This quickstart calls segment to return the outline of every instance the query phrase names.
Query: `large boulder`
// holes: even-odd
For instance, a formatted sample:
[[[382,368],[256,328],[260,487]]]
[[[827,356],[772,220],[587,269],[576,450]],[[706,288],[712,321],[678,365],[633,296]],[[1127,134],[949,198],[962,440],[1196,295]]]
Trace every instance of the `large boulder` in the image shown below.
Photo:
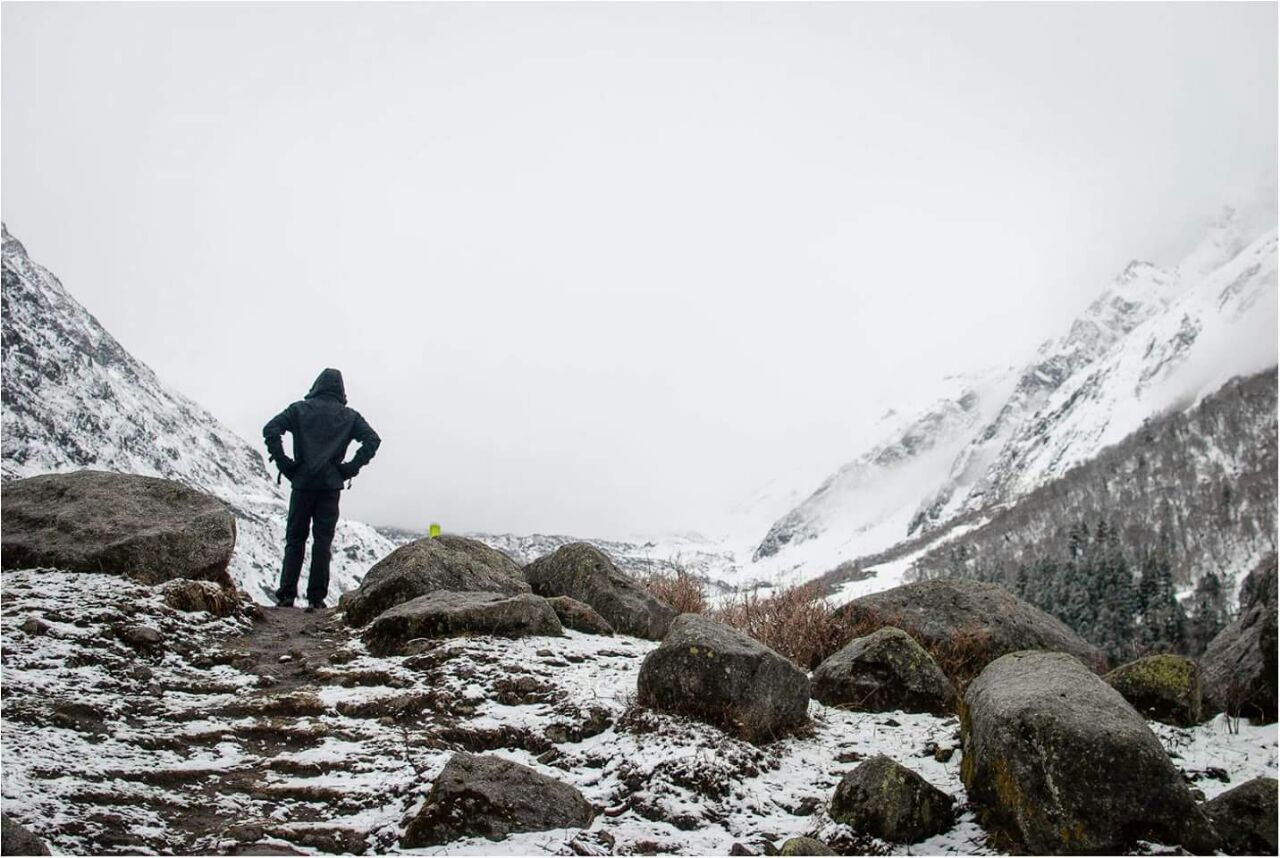
[[[611,625],[590,606],[575,599],[565,596],[557,596],[546,599],[564,627],[590,634],[605,635],[614,635],[614,630]]]
[[[930,655],[912,638],[900,629],[887,626],[853,641],[819,665],[812,675],[812,696],[827,705],[866,711],[886,711],[894,710],[948,714],[954,711],[955,689]]]
[[[1231,789],[1203,805],[1204,812],[1210,818],[1222,840],[1222,850],[1231,855],[1275,855],[1279,853],[1277,835],[1277,779],[1259,777]]]
[[[524,567],[524,576],[536,594],[547,597],[567,596],[590,605],[618,632],[653,640],[662,640],[677,614],[676,610],[650,594],[640,584],[617,568],[607,555],[588,543],[572,543],[534,561]]]
[[[231,589],[232,585],[227,569],[236,541],[235,519],[223,501],[173,481],[135,475],[86,470],[68,473],[43,475],[7,482],[3,491],[3,510],[0,514],[0,565],[6,568],[52,567],[74,572],[99,572],[124,575],[149,585],[180,578],[209,580]]]
[[[948,830],[954,825],[955,817],[952,799],[920,776],[884,755],[879,755],[864,762],[843,777],[834,794],[829,809],[832,820],[849,825],[854,831],[899,843],[914,843]]]
[[[1242,584],[1240,614],[1211,641],[1200,662],[1206,700],[1214,710],[1247,717],[1258,723],[1274,723],[1277,718],[1277,556],[1272,554],[1250,573]]]
[[[840,615],[861,628],[870,629],[891,625],[905,630],[937,656],[945,653],[948,657],[939,662],[958,681],[966,680],[1003,654],[1023,650],[1045,650],[1071,653],[1093,669],[1105,669],[1106,656],[1060,621],[995,584],[971,580],[947,578],[907,584],[856,599],[841,608]]]
[[[1184,780],[1145,721],[1120,694],[1069,654],[1028,651],[1005,655],[988,666],[967,688],[962,709],[963,756],[962,778],[987,827],[1000,830],[1032,854],[1120,853],[1140,839],[1180,846],[1200,854],[1213,852],[1217,839],[1206,817],[1198,808]]]
[[[1193,660],[1173,654],[1161,654],[1144,657],[1119,667],[1102,677],[1146,718],[1180,726],[1193,726],[1201,721],[1201,704],[1202,692],[1199,668]]]
[[[42,840],[25,827],[15,821],[6,814],[0,814],[0,855],[11,856],[49,856],[50,852]]]
[[[348,623],[362,627],[388,608],[436,591],[472,591],[516,595],[530,592],[529,586],[524,582],[519,566],[506,555],[475,540],[446,534],[437,538],[424,538],[399,547],[372,567],[362,581],[360,587],[342,597],[340,604]]]
[[[425,803],[407,826],[400,845],[410,848],[438,845],[460,838],[480,836],[496,841],[512,833],[588,827],[593,817],[593,808],[577,789],[522,765],[499,757],[458,752],[452,756],[434,782]]]
[[[642,663],[638,679],[638,702],[643,706],[698,718],[753,742],[760,742],[789,733],[806,722],[810,688],[808,677],[794,663],[743,633],[697,614],[681,614],[671,625],[665,640]]]
[[[434,638],[470,634],[480,634],[513,637],[536,635],[560,636],[564,632],[554,612],[545,600],[527,593],[511,596],[499,593],[442,590],[430,593],[397,605],[381,613],[365,631],[363,637],[370,650],[376,654],[385,655],[402,651],[409,641],[421,638]]]

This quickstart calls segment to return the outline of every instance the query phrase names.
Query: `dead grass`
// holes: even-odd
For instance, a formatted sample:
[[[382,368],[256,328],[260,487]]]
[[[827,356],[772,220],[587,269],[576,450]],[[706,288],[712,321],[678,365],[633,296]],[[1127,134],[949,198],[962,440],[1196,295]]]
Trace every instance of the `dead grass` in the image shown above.
[[[668,604],[680,613],[691,613],[704,614],[708,612],[709,606],[703,582],[682,566],[676,565],[670,570],[654,570],[641,578],[640,582],[652,594]]]

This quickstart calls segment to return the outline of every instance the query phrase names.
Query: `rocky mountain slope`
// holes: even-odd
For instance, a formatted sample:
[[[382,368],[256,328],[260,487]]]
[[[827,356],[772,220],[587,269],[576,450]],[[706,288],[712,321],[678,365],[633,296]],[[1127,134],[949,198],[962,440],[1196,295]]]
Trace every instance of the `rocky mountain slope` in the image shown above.
[[[238,537],[230,573],[238,584],[264,603],[279,575],[288,489],[277,485],[257,448],[228,429],[204,408],[161,382],[150,368],[130,355],[48,270],[31,260],[22,244],[5,229],[3,233],[3,309],[2,313],[3,433],[0,467],[4,480],[43,473],[90,468],[169,478],[211,493],[229,505],[237,517]],[[332,586],[340,591],[353,588],[368,567],[391,550],[391,543],[366,524],[343,520],[334,542]]]
[[[828,478],[811,496],[776,522],[755,549],[755,561],[777,570],[805,566],[806,578],[838,563],[881,552],[913,538],[943,539],[977,524],[1116,444],[1153,417],[1187,410],[1234,377],[1276,365],[1276,233],[1274,227],[1258,231],[1255,217],[1241,218],[1228,209],[1198,248],[1177,266],[1163,269],[1141,261],[1130,264],[1060,337],[1044,344],[1024,367],[979,378],[933,406]],[[1205,454],[1229,457],[1227,449]],[[1199,439],[1212,448],[1212,437]]]

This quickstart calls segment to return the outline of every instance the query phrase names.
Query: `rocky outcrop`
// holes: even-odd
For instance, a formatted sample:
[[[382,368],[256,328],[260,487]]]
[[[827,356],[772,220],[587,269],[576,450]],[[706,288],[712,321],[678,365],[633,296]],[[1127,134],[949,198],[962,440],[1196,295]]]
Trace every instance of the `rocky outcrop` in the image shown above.
[[[524,569],[524,576],[536,594],[546,597],[567,596],[590,605],[619,633],[661,641],[677,614],[675,610],[646,591],[640,584],[617,568],[607,555],[588,543],[572,543],[527,565]]]
[[[613,635],[615,630],[602,616],[587,604],[566,596],[557,596],[546,599],[564,627],[590,634]]]
[[[681,614],[672,624],[662,644],[643,661],[638,678],[638,702],[643,706],[698,718],[752,742],[761,742],[790,733],[806,722],[810,689],[808,677],[791,661],[739,631],[696,614]]]
[[[1277,718],[1277,558],[1273,553],[1252,571],[1242,584],[1240,614],[1209,645],[1200,663],[1206,700],[1214,710],[1247,717],[1258,723],[1274,723]]]
[[[100,572],[123,575],[150,585],[184,577],[213,581],[229,589],[233,586],[227,570],[236,539],[235,519],[222,501],[172,481],[149,477],[87,470],[68,473],[42,475],[5,483],[0,544],[3,569],[51,567],[77,572]]]
[[[349,624],[363,626],[391,607],[436,591],[471,591],[503,594],[512,596],[530,592],[516,564],[505,555],[475,540],[452,535],[417,540],[398,548],[371,568],[358,589],[343,596],[339,603]]]
[[[831,819],[848,825],[855,831],[899,843],[914,843],[950,829],[954,825],[955,817],[951,798],[915,773],[882,754],[864,762],[843,777],[836,789],[829,808]]]
[[[408,848],[438,845],[460,838],[479,836],[496,841],[512,833],[588,827],[594,815],[592,807],[577,789],[517,763],[495,756],[455,753],[433,783],[425,803],[407,826],[401,845]]]
[[[1231,855],[1276,855],[1280,851],[1277,839],[1277,779],[1260,777],[1249,781],[1222,794],[1203,805],[1203,810],[1213,823],[1222,841],[1222,850]]]
[[[997,585],[966,579],[935,579],[900,586],[854,600],[840,610],[842,616],[864,628],[895,626],[906,631],[933,653],[941,649],[961,650],[966,671],[974,675],[989,663],[1007,653],[1023,650],[1045,650],[1069,653],[1096,670],[1105,667],[1106,659],[1100,650],[1083,639],[1063,623]],[[969,677],[952,676],[960,681]]]
[[[1118,693],[1071,656],[1062,653],[1020,652],[1006,655],[989,665],[968,687],[962,709],[963,755],[962,778],[987,827],[999,829],[1028,851],[1041,854],[1120,853],[1136,841],[1145,840],[1181,846],[1200,854],[1213,852],[1217,837],[1160,743],[1141,716]]]
[[[886,627],[853,641],[819,665],[812,675],[812,696],[826,705],[865,711],[901,711],[946,714],[954,711],[955,689],[929,654],[905,632],[893,627]]]
[[[1146,718],[1180,726],[1193,726],[1201,721],[1201,704],[1202,692],[1199,668],[1193,660],[1173,654],[1160,654],[1142,658],[1119,667],[1104,676],[1104,680],[1115,689]]]
[[[363,638],[372,652],[383,655],[402,651],[406,643],[414,639],[444,637],[465,634],[481,634],[512,637],[535,635],[559,636],[564,632],[554,612],[544,599],[527,593],[512,596],[496,593],[445,590],[430,593],[397,605],[381,613],[364,632]]]
[[[8,856],[49,856],[50,852],[41,839],[35,835],[25,827],[10,818],[8,814],[0,814],[0,854]]]

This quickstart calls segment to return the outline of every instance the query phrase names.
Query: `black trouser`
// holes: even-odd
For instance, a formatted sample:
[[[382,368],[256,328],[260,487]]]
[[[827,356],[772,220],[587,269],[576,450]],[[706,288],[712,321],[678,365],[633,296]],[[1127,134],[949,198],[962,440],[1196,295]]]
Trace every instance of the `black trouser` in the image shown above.
[[[284,557],[280,587],[276,594],[278,602],[291,602],[297,597],[297,587],[304,556],[308,529],[312,530],[313,540],[310,569],[307,590],[308,602],[317,603],[324,601],[328,590],[331,547],[339,516],[339,490],[317,491],[294,490],[291,494],[287,521]]]

